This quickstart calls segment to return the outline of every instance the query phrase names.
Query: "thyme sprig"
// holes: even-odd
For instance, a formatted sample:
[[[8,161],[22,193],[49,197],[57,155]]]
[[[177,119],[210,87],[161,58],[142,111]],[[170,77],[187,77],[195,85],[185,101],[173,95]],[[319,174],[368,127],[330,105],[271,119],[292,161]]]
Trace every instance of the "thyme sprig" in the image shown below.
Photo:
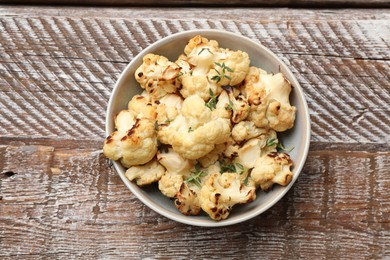
[[[211,98],[210,99],[205,105],[212,111],[214,109],[216,109],[217,99],[217,98],[214,93],[211,89],[209,89],[209,93]]]
[[[229,102],[227,106],[226,105],[225,110],[232,110],[233,112],[234,108],[234,105],[232,101],[230,99]]]
[[[294,150],[295,147],[293,146],[289,148],[286,148],[280,141],[277,146],[278,149],[281,150],[285,151],[287,153],[292,152],[290,151]]]
[[[227,78],[227,79],[231,80],[231,77],[230,77],[226,75],[226,71],[231,72],[231,73],[234,72],[232,69],[225,65],[225,63],[220,64],[222,63],[215,62],[214,64],[222,69],[220,71],[214,68],[218,75],[213,76],[211,79],[212,80],[216,81],[216,83],[219,83],[223,78]]]
[[[274,145],[278,143],[278,140],[275,138],[270,138],[268,139],[267,139],[266,143],[266,147],[269,147]]]
[[[186,179],[185,178],[185,182],[189,183],[189,182],[193,183],[199,187],[200,189],[202,185],[201,180],[201,178],[207,175],[207,172],[203,171],[198,163],[197,165],[196,163],[195,167],[195,171],[191,171],[191,176]]]
[[[214,54],[209,48],[203,47],[205,48],[202,48],[200,52],[197,54],[199,55],[205,50],[207,50],[210,54],[214,55]]]

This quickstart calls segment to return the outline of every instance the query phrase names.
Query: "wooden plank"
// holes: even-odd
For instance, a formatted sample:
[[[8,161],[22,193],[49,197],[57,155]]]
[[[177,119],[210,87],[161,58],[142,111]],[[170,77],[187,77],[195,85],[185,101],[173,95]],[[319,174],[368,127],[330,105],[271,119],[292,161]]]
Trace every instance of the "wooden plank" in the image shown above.
[[[45,5],[75,5],[114,6],[176,6],[184,7],[195,6],[204,7],[227,6],[265,7],[271,6],[286,7],[363,7],[367,7],[371,8],[376,7],[389,7],[390,5],[389,1],[383,0],[373,0],[369,1],[361,0],[327,0],[323,1],[315,0],[274,0],[270,1],[262,0],[250,0],[246,1],[234,0],[229,1],[217,0],[191,0],[193,1],[177,0],[160,1],[152,0],[145,0],[141,2],[134,0],[116,0],[112,1],[108,0],[85,0],[82,2],[75,0],[66,1],[64,0],[1,0],[0,3],[7,4],[29,4],[38,5],[36,4]]]
[[[196,28],[211,28],[231,31],[242,34],[270,48],[289,65],[304,89],[311,110],[312,128],[312,141],[322,143],[375,144],[385,144],[385,151],[390,143],[390,107],[390,59],[389,36],[390,26],[389,17],[372,10],[373,18],[368,19],[369,11],[354,11],[354,19],[345,20],[345,16],[340,14],[329,16],[324,11],[316,16],[316,12],[308,12],[310,20],[299,20],[297,15],[300,11],[281,13],[279,17],[291,17],[287,20],[278,20],[276,12],[271,19],[262,18],[257,20],[252,16],[238,20],[188,18],[160,19],[108,18],[55,16],[53,10],[41,17],[31,17],[31,9],[11,14],[16,8],[4,8],[0,25],[0,70],[2,74],[0,81],[0,140],[53,139],[101,142],[104,137],[104,127],[105,111],[110,92],[120,73],[131,59],[144,48],[155,41],[173,33]],[[226,13],[228,18],[239,15],[232,9]],[[144,9],[133,13],[133,18],[145,13]]]
[[[213,255],[237,259],[243,256],[250,258],[262,257],[267,258],[311,258],[320,259],[329,257],[340,258],[346,256],[353,258],[385,258],[390,256],[390,197],[388,191],[390,187],[390,153],[342,152],[336,150],[312,152],[297,182],[285,197],[267,212],[243,224],[217,229],[195,227],[179,224],[169,220],[148,209],[129,192],[98,149],[58,149],[48,146],[10,146],[0,146],[0,247],[0,257],[22,256],[104,258],[113,257],[136,258],[187,258],[192,257],[207,258]]]

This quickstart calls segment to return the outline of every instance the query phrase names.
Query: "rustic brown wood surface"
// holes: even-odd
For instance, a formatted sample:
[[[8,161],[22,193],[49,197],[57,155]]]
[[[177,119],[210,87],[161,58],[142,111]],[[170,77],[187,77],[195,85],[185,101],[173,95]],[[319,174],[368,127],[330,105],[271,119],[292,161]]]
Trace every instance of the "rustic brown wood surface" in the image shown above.
[[[386,9],[341,9],[321,10],[299,9],[210,9],[206,12],[202,9],[83,8],[2,6],[0,13],[0,258],[137,258],[265,258],[306,258],[310,259],[339,258],[390,258],[390,12]],[[239,33],[264,44],[288,64],[305,91],[311,113],[312,127],[311,148],[307,162],[297,182],[284,198],[267,212],[243,224],[213,229],[188,226],[174,222],[153,212],[134,197],[101,153],[106,105],[115,82],[122,70],[135,55],[154,41],[173,33],[194,28],[214,28]]]
[[[259,7],[275,6],[282,7],[328,7],[326,8],[335,7],[366,7],[370,8],[377,7],[390,7],[390,0],[369,0],[371,1],[363,0],[245,0],[247,1],[239,0],[232,0],[228,1],[224,0],[169,0],[165,1],[149,0],[145,0],[141,1],[137,0],[82,0],[84,1],[76,0],[0,0],[0,3],[9,4],[32,4],[51,5],[55,4],[66,5],[90,5],[94,6],[98,5],[105,6],[174,6],[185,7],[194,6],[198,7],[217,6],[230,6],[228,7],[236,6]]]

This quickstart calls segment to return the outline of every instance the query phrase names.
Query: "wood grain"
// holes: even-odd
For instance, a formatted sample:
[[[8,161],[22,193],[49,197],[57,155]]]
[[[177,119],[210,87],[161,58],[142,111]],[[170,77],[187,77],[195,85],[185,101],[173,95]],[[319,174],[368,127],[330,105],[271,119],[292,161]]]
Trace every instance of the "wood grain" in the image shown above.
[[[265,0],[249,0],[245,1],[237,0],[226,1],[220,0],[193,0],[189,1],[181,0],[170,0],[166,1],[146,0],[142,1],[130,0],[85,0],[81,2],[77,0],[72,0],[68,1],[62,0],[0,0],[0,3],[9,4],[35,4],[46,5],[73,5],[114,6],[163,6],[184,7],[195,6],[199,7],[232,6],[261,7],[275,6],[280,7],[325,7],[329,8],[334,7],[367,7],[371,8],[376,7],[390,7],[390,2],[386,0],[373,0],[369,1],[361,0],[321,0],[323,1],[315,0],[273,0],[269,1]]]
[[[196,256],[200,258],[216,255],[235,259],[262,257],[283,258],[328,258],[331,251],[334,258],[378,258],[390,256],[388,249],[390,242],[389,202],[390,177],[388,171],[390,164],[390,152],[372,153],[327,151],[311,152],[300,178],[289,193],[268,212],[243,224],[223,228],[213,229],[187,226],[170,221],[147,208],[130,193],[99,150],[89,149],[69,150],[43,146],[11,146],[0,146],[2,158],[0,165],[0,216],[1,244],[0,257],[27,256],[102,258],[114,257],[135,258],[186,258]]]
[[[0,121],[0,138],[40,138],[90,140],[102,140],[106,105],[112,88],[121,71],[136,54],[153,42],[173,33],[194,28],[213,28],[240,33],[268,47],[286,62],[297,77],[305,91],[311,111],[313,141],[328,143],[344,143],[357,144],[390,142],[390,110],[387,105],[390,101],[389,69],[390,55],[388,38],[390,27],[388,20],[341,20],[335,19],[302,21],[294,19],[285,21],[267,20],[246,20],[188,19],[121,19],[56,17],[52,16],[36,17],[20,14],[1,17],[0,48],[2,53],[0,69],[2,73],[0,99],[2,117]]]
[[[172,10],[157,8],[96,8],[1,6],[0,14],[0,258],[74,258],[185,259],[190,258],[269,259],[340,259],[390,259],[390,107],[390,12],[386,9],[333,9],[329,10],[234,8],[205,10],[201,8],[180,8]],[[265,45],[287,63],[304,89],[311,112],[312,126],[312,143],[307,162],[297,182],[281,201],[265,213],[245,223],[216,229],[187,226],[167,219],[150,210],[133,196],[101,153],[106,105],[111,91],[120,73],[132,58],[151,43],[173,33],[196,28],[214,28],[239,33]]]

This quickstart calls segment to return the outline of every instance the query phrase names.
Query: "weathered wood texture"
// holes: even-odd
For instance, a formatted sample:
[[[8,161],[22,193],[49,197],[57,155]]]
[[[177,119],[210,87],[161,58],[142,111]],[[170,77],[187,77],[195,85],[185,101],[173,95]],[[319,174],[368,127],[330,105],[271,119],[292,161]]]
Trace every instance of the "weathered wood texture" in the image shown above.
[[[1,7],[0,12],[0,161],[0,258],[19,256],[26,257],[68,257],[187,258],[192,256],[205,257],[255,258],[259,257],[286,258],[383,258],[390,257],[390,115],[390,14],[388,10],[328,10],[272,9],[213,9],[206,12],[201,9],[126,9]],[[101,153],[106,105],[113,86],[121,71],[134,56],[151,43],[167,35],[192,28],[214,28],[240,33],[265,45],[288,64],[305,91],[311,112],[312,126],[312,148],[302,174],[290,192],[268,212],[244,224],[218,229],[210,229],[186,226],[169,220],[148,209],[127,190]]]
[[[73,5],[114,6],[164,6],[187,7],[194,6],[198,7],[227,6],[268,7],[268,6],[289,7],[328,7],[326,8],[335,7],[367,7],[371,8],[376,7],[390,7],[390,1],[386,0],[322,0],[323,1],[317,0],[247,0],[249,1],[237,0],[228,1],[220,0],[170,0],[166,1],[146,0],[141,1],[133,0],[82,0],[84,1],[75,0],[0,0],[0,3],[9,4],[26,4],[59,5]]]
[[[299,258],[318,259],[347,257],[351,259],[364,258],[378,258],[389,256],[390,232],[389,212],[390,166],[390,153],[366,153],[341,151],[323,152],[311,152],[306,165],[298,181],[285,197],[270,210],[258,217],[243,224],[216,229],[193,227],[176,223],[158,215],[139,202],[125,187],[99,150],[67,150],[44,146],[0,146],[2,159],[0,163],[1,174],[0,231],[1,242],[0,257],[27,256],[103,258],[112,257],[154,258],[169,257],[227,257],[236,259],[265,257],[278,258]]]

